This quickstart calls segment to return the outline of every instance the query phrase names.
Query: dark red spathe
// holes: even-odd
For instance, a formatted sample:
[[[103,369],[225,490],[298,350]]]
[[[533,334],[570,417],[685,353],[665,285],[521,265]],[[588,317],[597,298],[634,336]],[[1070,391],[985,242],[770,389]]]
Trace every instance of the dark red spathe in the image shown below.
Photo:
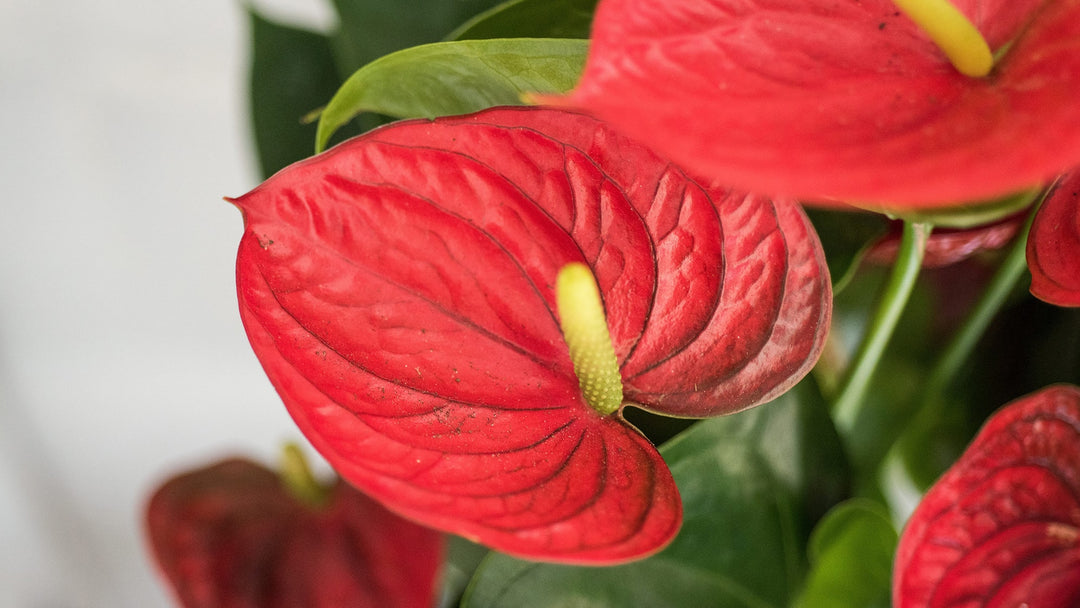
[[[1044,301],[1061,306],[1080,307],[1080,170],[1065,176],[1058,182],[1047,196],[1033,221],[1027,247],[1027,258],[1032,277],[1031,292]]]
[[[1080,388],[1058,384],[1011,403],[993,415],[963,455],[930,490],[911,517],[901,538],[894,568],[893,605],[897,608],[973,608],[1026,605],[1032,608],[1070,608],[1080,605]]]
[[[159,487],[147,506],[147,532],[156,561],[183,608],[427,608],[434,602],[436,579],[442,563],[443,535],[396,516],[343,482],[334,483],[326,506],[305,505],[289,493],[275,473],[246,459],[230,459],[179,475]]]

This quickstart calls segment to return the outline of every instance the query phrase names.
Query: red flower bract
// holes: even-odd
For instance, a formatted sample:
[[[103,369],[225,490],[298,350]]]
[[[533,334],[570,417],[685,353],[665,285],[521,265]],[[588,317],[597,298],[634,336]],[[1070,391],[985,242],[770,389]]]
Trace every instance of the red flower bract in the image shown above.
[[[682,511],[671,475],[653,446],[618,415],[602,417],[584,401],[555,312],[554,282],[559,269],[571,261],[588,264],[599,284],[628,402],[660,412],[699,417],[733,412],[772,399],[806,374],[820,352],[830,316],[830,287],[820,247],[802,211],[792,203],[704,187],[672,165],[585,115],[535,108],[509,108],[464,117],[398,123],[363,136],[285,170],[237,201],[247,225],[238,255],[237,276],[241,313],[253,348],[301,429],[337,470],[354,484],[404,515],[517,555],[570,563],[616,563],[656,552],[674,536]]]
[[[1044,301],[1061,306],[1080,307],[1080,171],[1076,171],[1062,178],[1047,195],[1033,222],[1027,246],[1028,265],[1032,275],[1031,292]]]
[[[1026,215],[1022,213],[1006,217],[991,223],[964,229],[935,229],[928,239],[924,253],[923,268],[938,268],[958,263],[982,252],[1000,249],[1014,239],[1024,226]],[[902,227],[902,221],[894,221],[890,227],[889,233],[874,242],[866,252],[866,260],[874,264],[889,265],[893,263],[899,250]]]
[[[172,478],[156,491],[147,506],[147,529],[153,554],[183,608],[339,608],[343,606],[381,608],[429,608],[432,604],[442,556],[442,535],[400,518],[340,481],[331,488],[326,506],[306,505],[290,494],[274,472],[248,460],[231,459]]]
[[[1045,608],[1070,608],[1080,605],[1080,388],[1060,384],[1010,403],[992,417],[955,465],[929,491],[908,522],[898,547],[894,573],[894,607],[903,608],[1022,606]]]
[[[539,97],[543,102],[586,110],[683,165],[726,184],[758,192],[904,208],[997,197],[1039,185],[1080,163],[1080,0],[953,0],[953,4],[970,18],[996,52],[1009,45],[989,76],[971,79],[956,71],[937,47],[888,0],[837,1],[830,0],[604,0],[596,13],[588,62],[578,87],[566,98]]]

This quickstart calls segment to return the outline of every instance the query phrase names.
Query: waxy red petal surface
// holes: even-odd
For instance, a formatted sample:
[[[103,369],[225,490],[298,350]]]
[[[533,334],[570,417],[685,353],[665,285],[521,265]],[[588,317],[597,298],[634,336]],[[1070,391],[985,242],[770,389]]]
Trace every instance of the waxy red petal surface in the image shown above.
[[[1080,170],[1061,179],[1047,196],[1033,221],[1027,245],[1027,258],[1032,277],[1031,291],[1036,297],[1053,304],[1072,307],[1080,306]]]
[[[811,199],[884,204],[896,208],[976,200],[1000,196],[1044,183],[1080,162],[1080,23],[1080,0],[953,0],[954,4],[972,20],[995,51],[1012,44],[987,78],[967,78],[955,70],[936,46],[888,0],[604,0],[597,11],[586,69],[578,86],[567,98],[539,98],[542,102],[587,110],[697,173],[746,190]]]
[[[909,520],[900,542],[895,563],[893,605],[897,608],[971,608],[1017,606],[1067,608],[1080,605],[1080,388],[1058,384],[1011,403],[992,417],[955,465],[932,487]]]
[[[520,556],[571,563],[616,563],[656,552],[673,537],[681,521],[680,501],[670,473],[651,443],[618,416],[601,417],[584,402],[555,313],[554,286],[557,270],[571,261],[586,262],[598,279],[629,401],[660,412],[705,416],[733,412],[771,399],[805,375],[820,352],[830,317],[831,294],[822,252],[806,218],[794,204],[707,187],[688,178],[681,170],[584,115],[536,108],[508,108],[463,117],[396,123],[286,169],[235,202],[244,214],[246,230],[238,253],[237,276],[241,313],[254,350],[300,428],[342,475],[401,514]]]
[[[147,529],[154,557],[183,608],[338,608],[342,606],[402,608],[428,608],[433,604],[438,573],[442,560],[443,539],[439,533],[404,520],[340,481],[333,487],[328,504],[320,508],[298,502],[268,469],[244,459],[231,459],[172,478],[157,490],[147,506]]]

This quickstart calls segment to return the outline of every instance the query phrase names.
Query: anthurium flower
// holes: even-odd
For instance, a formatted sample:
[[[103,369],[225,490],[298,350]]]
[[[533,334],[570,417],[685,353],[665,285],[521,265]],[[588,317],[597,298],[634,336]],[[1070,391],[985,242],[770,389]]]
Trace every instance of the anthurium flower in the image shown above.
[[[340,480],[325,488],[325,496],[318,502],[292,492],[276,473],[247,459],[235,458],[183,473],[167,481],[154,494],[147,507],[147,533],[157,563],[183,608],[338,608],[343,606],[405,608],[429,608],[434,602],[435,585],[442,558],[442,535],[398,517]]]
[[[864,0],[857,2],[817,0],[603,0],[597,9],[587,65],[578,86],[568,97],[536,97],[541,102],[586,110],[694,171],[747,190],[815,199],[879,204],[897,209],[995,198],[1040,185],[1080,163],[1080,14],[1080,0],[954,0],[955,10],[944,0]],[[969,76],[954,48],[986,65]],[[950,9],[960,18],[945,18]]]
[[[1033,221],[1027,247],[1027,258],[1032,277],[1031,292],[1044,301],[1061,306],[1080,306],[1080,170],[1062,178],[1047,195]]]
[[[705,186],[669,162],[585,115],[534,108],[502,108],[464,117],[402,122],[372,132],[284,170],[234,202],[244,214],[245,232],[238,252],[237,277],[241,314],[252,346],[300,429],[346,479],[403,515],[516,555],[560,562],[596,564],[628,561],[658,551],[674,536],[682,518],[677,489],[657,450],[620,415],[624,403],[678,416],[700,417],[736,412],[781,394],[808,371],[820,352],[830,316],[830,285],[819,244],[804,214],[794,203]]]
[[[899,544],[894,568],[893,605],[897,608],[1024,606],[1044,608],[1070,608],[1080,605],[1080,388],[1058,384],[1004,406],[987,423],[955,465],[930,489],[907,523]]]

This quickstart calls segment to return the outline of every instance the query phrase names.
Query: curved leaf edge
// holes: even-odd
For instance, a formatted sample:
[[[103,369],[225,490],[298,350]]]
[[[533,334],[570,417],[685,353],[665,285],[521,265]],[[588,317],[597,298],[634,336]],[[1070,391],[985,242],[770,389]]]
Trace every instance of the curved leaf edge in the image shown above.
[[[401,50],[382,57],[362,67],[346,80],[319,114],[319,120],[316,132],[315,153],[322,152],[335,132],[357,115],[364,112],[375,112],[399,118],[433,118],[444,114],[432,108],[412,106],[401,100],[390,100],[380,103],[364,101],[362,97],[367,91],[368,81],[386,71],[392,72],[415,62],[419,65],[430,59],[426,55],[437,54],[467,62],[482,62],[483,58],[499,55],[516,55],[527,61],[533,61],[538,57],[550,55],[541,50],[563,47],[563,55],[576,61],[576,74],[566,74],[568,79],[564,91],[570,88],[583,67],[588,41],[576,39],[516,38],[500,38],[496,39],[456,40],[431,43]],[[513,96],[524,106],[521,96],[535,92],[539,88],[515,86],[510,78],[491,64],[485,64],[494,76],[501,76],[499,85],[507,97]],[[501,104],[471,104],[452,113],[465,114],[508,103],[514,103],[515,99],[504,99]],[[450,87],[441,92],[447,99],[460,98],[460,94]]]

